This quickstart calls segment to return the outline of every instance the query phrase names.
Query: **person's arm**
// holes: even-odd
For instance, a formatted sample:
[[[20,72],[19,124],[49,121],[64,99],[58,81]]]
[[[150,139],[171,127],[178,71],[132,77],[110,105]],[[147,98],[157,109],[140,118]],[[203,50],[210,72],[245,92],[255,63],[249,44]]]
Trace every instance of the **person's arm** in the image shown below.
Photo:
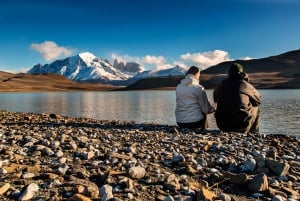
[[[262,98],[258,91],[257,91],[253,86],[252,91],[250,98],[250,101],[253,106],[259,106],[261,104],[262,100]]]
[[[201,110],[204,114],[208,114],[214,112],[215,110],[210,103],[207,97],[206,91],[203,88],[200,92],[199,102]]]
[[[255,88],[254,86],[249,83],[248,85],[249,91],[249,95],[248,93],[250,101],[253,106],[259,106],[261,104],[262,100],[262,98],[260,94]]]
[[[259,106],[261,104],[262,100],[262,98],[260,94],[255,88],[253,85],[248,82],[244,81],[243,80],[243,84],[242,84],[240,89],[240,93],[242,93],[248,96],[249,98],[249,100],[253,107],[254,106]]]

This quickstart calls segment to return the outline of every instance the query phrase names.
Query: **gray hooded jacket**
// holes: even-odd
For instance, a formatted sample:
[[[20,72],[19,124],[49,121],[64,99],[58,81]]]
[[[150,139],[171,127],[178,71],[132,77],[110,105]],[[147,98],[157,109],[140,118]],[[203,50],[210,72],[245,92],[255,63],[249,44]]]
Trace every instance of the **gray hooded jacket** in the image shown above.
[[[203,86],[199,84],[199,80],[195,78],[195,76],[189,73],[181,82],[181,83],[177,85],[176,90],[176,107],[175,114],[177,123],[190,123],[197,122],[204,119],[204,114],[210,113],[214,111],[213,108],[208,100],[206,92]]]

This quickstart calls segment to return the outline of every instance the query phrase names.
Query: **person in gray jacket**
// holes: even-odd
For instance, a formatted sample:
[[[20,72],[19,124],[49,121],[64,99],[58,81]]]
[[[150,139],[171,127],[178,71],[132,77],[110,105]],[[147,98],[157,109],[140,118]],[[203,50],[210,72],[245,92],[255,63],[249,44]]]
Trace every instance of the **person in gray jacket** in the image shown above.
[[[247,132],[254,133],[259,133],[259,106],[262,100],[261,96],[254,86],[249,83],[249,79],[247,74],[243,70],[243,66],[238,63],[233,63],[230,67],[228,73],[228,77],[219,84],[214,90],[213,94],[215,103],[217,104],[217,108],[215,114],[216,123],[220,130],[227,132],[239,132],[243,133]]]
[[[175,113],[177,125],[181,128],[199,128],[204,129],[208,128],[207,114],[214,112],[214,109],[208,100],[206,92],[203,86],[199,84],[200,72],[199,68],[195,66],[191,66],[188,70],[184,79],[177,85],[176,90],[176,108]]]

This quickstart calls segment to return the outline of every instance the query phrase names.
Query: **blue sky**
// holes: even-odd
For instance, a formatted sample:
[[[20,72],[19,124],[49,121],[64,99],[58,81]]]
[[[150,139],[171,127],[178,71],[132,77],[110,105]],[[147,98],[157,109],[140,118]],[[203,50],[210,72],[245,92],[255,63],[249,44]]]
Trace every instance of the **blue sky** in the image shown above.
[[[108,59],[112,62],[114,58],[125,61],[137,61],[147,69],[160,68],[166,68],[179,64],[187,66],[194,65],[204,68],[228,60],[259,58],[275,55],[300,48],[300,1],[296,0],[87,0],[83,1],[59,0],[0,0],[0,70],[17,73],[24,72],[39,63],[44,64],[72,55],[88,51],[101,58]]]

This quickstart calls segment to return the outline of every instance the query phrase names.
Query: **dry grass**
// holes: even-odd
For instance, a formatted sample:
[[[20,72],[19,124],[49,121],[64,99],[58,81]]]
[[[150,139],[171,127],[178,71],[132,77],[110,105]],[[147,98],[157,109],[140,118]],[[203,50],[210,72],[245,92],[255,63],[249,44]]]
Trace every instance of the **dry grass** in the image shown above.
[[[115,89],[114,86],[95,83],[81,83],[75,82],[64,77],[60,75],[54,74],[41,74],[37,75],[23,74],[15,74],[4,72],[0,72],[0,92],[23,92],[46,91],[78,91],[83,90],[98,91],[102,91]]]

